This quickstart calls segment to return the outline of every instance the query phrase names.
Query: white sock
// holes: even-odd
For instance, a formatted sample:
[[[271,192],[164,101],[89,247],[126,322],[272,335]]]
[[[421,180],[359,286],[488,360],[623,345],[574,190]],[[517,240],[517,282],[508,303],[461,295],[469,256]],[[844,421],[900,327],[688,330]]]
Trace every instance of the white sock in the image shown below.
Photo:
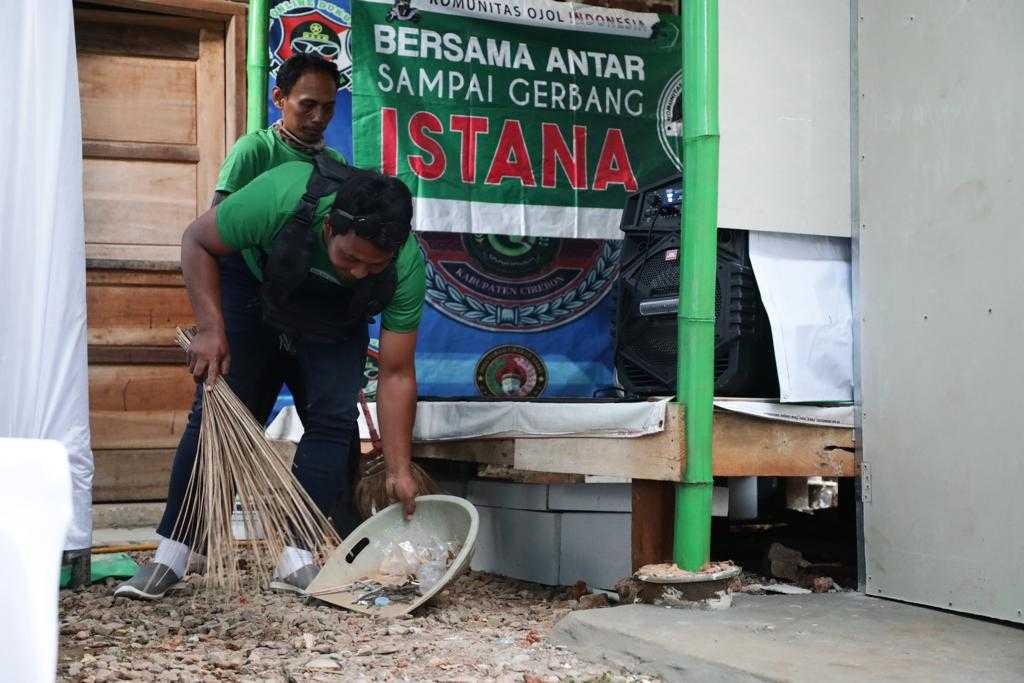
[[[190,552],[190,548],[185,544],[166,538],[162,537],[154,556],[153,561],[167,566],[180,578],[185,576],[187,569]]]
[[[275,577],[280,578],[286,578],[291,574],[305,566],[313,563],[313,556],[310,551],[290,546],[286,546],[281,555],[274,573]]]

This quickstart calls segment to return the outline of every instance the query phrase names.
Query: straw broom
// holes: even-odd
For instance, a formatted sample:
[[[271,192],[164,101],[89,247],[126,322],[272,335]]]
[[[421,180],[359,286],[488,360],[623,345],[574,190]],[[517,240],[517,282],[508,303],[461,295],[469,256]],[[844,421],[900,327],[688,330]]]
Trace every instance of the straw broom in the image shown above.
[[[318,508],[292,473],[290,466],[265,438],[264,431],[222,377],[213,386],[205,388],[197,458],[187,487],[183,505],[173,533],[174,538],[194,538],[190,545],[194,553],[206,552],[206,586],[237,592],[243,587],[239,564],[241,544],[233,537],[232,518],[236,495],[243,511],[246,536],[261,541],[245,544],[251,550],[250,567],[259,587],[269,585],[274,567],[286,546],[309,550],[320,564],[341,541],[332,524]],[[178,328],[176,342],[187,351],[194,331],[184,332]]]
[[[364,520],[395,501],[387,487],[387,470],[380,437],[376,429],[363,391],[360,390],[359,403],[370,434],[372,450],[363,457],[360,477],[355,489],[355,502],[356,508]],[[417,495],[435,494],[440,492],[438,485],[417,463],[410,462],[411,475],[417,485]]]

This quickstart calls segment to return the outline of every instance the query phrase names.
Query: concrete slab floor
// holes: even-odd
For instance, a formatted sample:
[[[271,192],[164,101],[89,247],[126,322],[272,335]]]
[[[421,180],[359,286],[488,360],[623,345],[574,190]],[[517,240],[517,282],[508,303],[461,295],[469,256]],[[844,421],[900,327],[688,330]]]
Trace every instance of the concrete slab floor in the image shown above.
[[[558,623],[551,639],[592,660],[606,660],[640,671],[660,674],[667,681],[960,681],[1024,681],[1024,629],[852,593],[790,596],[736,595],[732,609],[706,611],[638,605],[574,612]]]
[[[96,528],[93,532],[93,546],[113,546],[157,543],[160,539],[153,526],[148,527],[128,528]]]

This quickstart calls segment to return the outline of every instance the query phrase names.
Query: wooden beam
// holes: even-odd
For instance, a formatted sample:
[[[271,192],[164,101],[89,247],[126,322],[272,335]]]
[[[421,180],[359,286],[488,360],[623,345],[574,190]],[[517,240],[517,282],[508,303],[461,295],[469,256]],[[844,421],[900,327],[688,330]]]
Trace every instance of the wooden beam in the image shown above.
[[[224,21],[235,15],[244,15],[247,9],[246,5],[228,0],[91,0],[92,4],[123,8],[133,10]]]
[[[80,14],[76,13],[75,31],[76,47],[78,53],[84,53],[195,60],[199,57],[199,38],[197,29],[178,26],[155,26],[136,23],[126,30],[125,25],[105,19],[90,21],[79,20]]]
[[[118,268],[97,268],[87,268],[86,276],[87,285],[116,285],[184,288],[183,276],[178,268],[168,270],[163,268],[143,268],[142,272],[134,270],[126,270]],[[149,264],[155,266],[161,264]]]
[[[576,474],[602,475],[664,481],[677,481],[681,479],[683,459],[682,454],[685,447],[685,428],[681,409],[675,409],[670,405],[666,413],[665,429],[657,434],[633,438],[532,438],[516,439],[514,465],[518,469]]]
[[[93,449],[95,468],[93,478],[93,501],[97,503],[154,500],[165,500],[170,477],[171,465],[174,455],[174,449],[115,450]]]
[[[88,350],[88,361],[90,365],[133,365],[156,366],[184,366],[186,361],[185,353],[181,348],[169,342],[167,346],[101,346],[89,345]]]
[[[857,476],[857,469],[853,452],[853,431],[848,429],[788,423],[717,410],[714,416],[713,472],[715,476]],[[668,404],[665,431],[655,435],[621,439],[591,438],[515,439],[515,468],[535,471],[617,476],[664,481],[680,481],[685,463],[685,425],[681,406]]]
[[[514,462],[514,439],[480,439],[479,440],[459,441],[414,442],[412,446],[412,455],[416,458],[451,460],[484,464],[512,466]]]
[[[550,485],[581,484],[585,483],[585,475],[555,473],[535,472],[524,470],[519,470],[507,465],[480,465],[477,472],[477,477],[526,484],[541,484]]]
[[[83,157],[111,159],[126,159],[185,162],[199,162],[199,146],[190,144],[101,141],[95,141],[85,140],[82,146]]]
[[[645,565],[672,561],[673,528],[675,509],[675,484],[671,482],[634,479],[632,483],[631,551],[632,570],[635,571]]]
[[[796,424],[765,419],[724,411],[716,411],[714,416],[713,471],[715,476],[792,476],[796,477],[819,476],[842,477],[857,476],[858,472],[853,451],[853,429]]]
[[[100,9],[88,9],[75,7],[74,12],[75,23],[95,23],[116,24],[134,26],[145,26],[169,29],[185,29],[197,32],[203,29],[223,27],[223,20],[202,20],[194,18],[161,14],[148,14],[137,12]],[[101,4],[105,0],[92,0],[93,4]]]
[[[143,269],[147,268],[158,271],[167,271],[180,270],[180,245],[137,245],[115,244],[90,244],[86,243],[86,268],[102,268]]]

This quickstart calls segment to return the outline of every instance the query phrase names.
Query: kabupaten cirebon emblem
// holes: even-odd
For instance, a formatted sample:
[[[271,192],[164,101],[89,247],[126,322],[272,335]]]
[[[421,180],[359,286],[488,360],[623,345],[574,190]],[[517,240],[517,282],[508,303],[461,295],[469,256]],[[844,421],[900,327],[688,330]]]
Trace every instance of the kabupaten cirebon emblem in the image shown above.
[[[467,325],[484,330],[532,332],[552,329],[576,319],[588,312],[606,295],[615,279],[620,243],[616,241],[487,235],[463,235],[448,233],[417,233],[427,261],[427,302],[443,314]]]

